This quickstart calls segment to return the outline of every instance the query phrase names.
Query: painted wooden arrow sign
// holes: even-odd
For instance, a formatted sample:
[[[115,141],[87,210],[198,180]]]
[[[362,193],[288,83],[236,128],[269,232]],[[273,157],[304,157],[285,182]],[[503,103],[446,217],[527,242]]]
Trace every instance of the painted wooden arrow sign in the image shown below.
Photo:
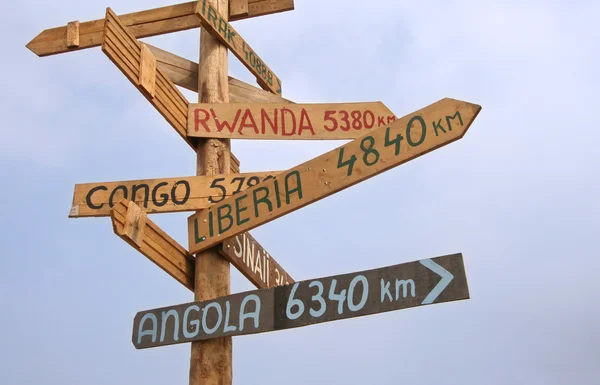
[[[345,145],[326,153],[280,174],[275,177],[249,189],[234,197],[230,197],[188,218],[188,239],[190,252],[195,253],[215,245],[227,238],[232,237],[273,220],[413,159],[462,138],[480,111],[480,106],[462,101],[446,98],[395,121],[386,127],[380,127]]]
[[[40,57],[100,46],[102,44],[104,19],[100,19],[81,23],[77,21],[71,22],[66,26],[48,29],[44,30],[27,44],[27,48]],[[126,14],[120,16],[126,26],[131,28],[133,35],[137,38],[147,37],[201,27],[201,23],[195,14],[195,10],[197,1],[190,2]],[[294,10],[294,0],[247,0],[247,7],[246,12],[236,12],[231,14],[234,8],[230,11],[230,21],[238,20],[281,12]]]
[[[282,84],[280,80],[256,53],[218,11],[210,4],[205,0],[199,0],[197,3],[196,14],[203,28],[213,36],[218,39],[246,66],[249,71],[255,75],[258,83],[264,89],[270,91],[277,95],[281,95]]]
[[[121,238],[172,277],[190,290],[194,291],[195,263],[195,258],[153,222],[147,216],[140,206],[131,201],[122,198],[111,208],[110,213],[114,232]],[[230,242],[219,251],[244,275],[259,289],[278,286],[295,282],[288,274],[249,233],[242,233],[234,242]],[[238,239],[243,241],[243,244],[238,244]]]
[[[110,209],[121,199],[127,199],[135,202],[145,213],[164,213],[188,211],[195,211],[209,207],[213,204],[221,201],[227,197],[235,195],[265,180],[272,178],[281,171],[267,172],[183,177],[96,183],[75,184],[72,207],[69,214],[70,218],[89,217],[102,217],[110,215]]]
[[[368,102],[362,103],[281,104],[236,104],[232,103],[224,104],[188,104],[187,136],[191,137],[251,139],[295,139],[299,140],[316,139],[353,139],[363,135],[369,130],[387,125],[396,119],[394,114],[382,102]]]
[[[293,328],[421,306],[468,299],[469,293],[462,254],[454,254],[365,271],[297,282],[293,284],[269,289],[258,290],[221,297],[210,301],[196,302],[139,312],[134,319],[132,341],[136,348],[141,349],[223,337],[253,334]]]
[[[259,288],[286,285],[295,282],[293,278],[289,275],[249,233],[243,233],[227,240],[217,246],[219,252],[223,256],[235,266],[248,279]]]

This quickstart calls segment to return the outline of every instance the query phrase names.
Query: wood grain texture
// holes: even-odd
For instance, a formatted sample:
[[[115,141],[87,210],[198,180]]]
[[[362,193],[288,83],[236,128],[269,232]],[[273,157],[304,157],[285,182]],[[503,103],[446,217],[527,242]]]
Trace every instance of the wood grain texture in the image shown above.
[[[256,53],[245,41],[232,26],[218,9],[212,6],[208,0],[199,0],[196,9],[196,13],[204,29],[226,46],[242,63],[250,72],[256,76],[257,81],[262,88],[271,92],[277,95],[281,95],[282,91],[282,82]]]
[[[80,24],[79,21],[72,21],[74,22],[69,22],[67,25],[66,44],[68,48],[75,48],[79,47],[79,28]]]
[[[243,17],[248,16],[249,11],[248,8],[248,0],[229,0],[229,19],[231,20],[236,17]]]
[[[217,246],[220,253],[246,277],[251,282],[258,288],[266,288],[290,284],[296,282],[281,266],[263,247],[253,236],[248,233],[244,233],[234,237],[227,239],[221,244]]]
[[[234,197],[229,197],[205,210],[188,218],[188,239],[190,251],[194,253],[213,246],[222,240],[250,230],[354,185],[462,138],[480,111],[480,106],[462,101],[446,98],[395,121],[388,126],[378,128],[344,145],[297,166]]]
[[[141,45],[111,9],[107,7],[106,19],[104,31],[104,40],[102,44],[102,50],[117,67],[157,110],[186,142],[194,149],[194,144],[187,136],[186,131],[187,109],[188,101],[171,81],[157,68],[156,73],[155,98],[150,97],[138,84],[140,76],[141,56]]]
[[[149,97],[153,99],[155,96],[156,72],[157,67],[156,63],[156,59],[152,53],[145,44],[141,44],[140,74],[139,76],[138,85],[142,91]]]
[[[290,140],[345,140],[357,138],[374,129],[387,125],[397,118],[382,102],[365,102],[359,103],[279,104],[240,103],[218,104],[189,104],[187,132],[188,137],[228,138],[233,139]]]
[[[198,101],[210,103],[229,103],[229,98],[227,81],[228,69],[228,56],[226,47],[205,30],[201,28],[200,35],[200,48],[198,72]],[[232,385],[232,337],[225,337],[206,341],[198,341],[191,344],[191,351],[189,381],[189,385]],[[217,248],[212,248],[196,254],[194,301],[208,300],[230,294],[230,263],[219,254]],[[229,140],[211,139],[199,139],[196,146],[197,158],[196,163],[198,176],[204,175],[208,176],[227,173],[231,167],[231,146]],[[213,6],[224,15],[228,15],[228,0],[212,0]]]
[[[76,184],[74,188],[73,201],[69,216],[70,218],[91,217],[102,217],[109,216],[112,207],[122,199],[127,199],[135,203],[146,213],[164,213],[188,211],[195,211],[207,208],[228,196],[233,196],[261,182],[267,178],[271,178],[280,173],[280,170],[271,172],[246,173],[242,174],[235,173],[206,176],[194,176],[110,182]]]
[[[293,284],[235,294],[207,301],[199,301],[138,312],[133,321],[132,342],[137,349],[141,349],[232,336],[237,336],[289,329],[346,319],[430,305],[469,299],[470,295],[462,254],[458,253],[352,273],[300,281]],[[189,324],[197,326],[193,330],[188,329]]]
[[[125,14],[119,16],[127,27],[130,27],[133,34],[136,38],[141,38],[191,29],[200,27],[200,20],[194,15],[195,11],[196,1],[184,3]],[[100,46],[102,44],[104,19],[99,19],[91,21],[80,23],[80,45],[70,47],[66,40],[67,32],[67,26],[58,27],[44,30],[25,46],[40,57]],[[239,20],[287,11],[294,10],[294,0],[248,0],[248,14],[234,16],[230,20]]]
[[[198,63],[186,59],[154,46],[146,44],[153,53],[157,59],[158,66],[169,79],[174,83],[179,86],[194,92],[198,92]],[[292,104],[294,102],[239,80],[228,76],[229,94],[230,103],[269,103]]]
[[[114,232],[121,238],[171,276],[190,290],[194,290],[194,259],[186,250],[149,219],[143,211],[132,202],[122,199],[111,210],[111,218]]]

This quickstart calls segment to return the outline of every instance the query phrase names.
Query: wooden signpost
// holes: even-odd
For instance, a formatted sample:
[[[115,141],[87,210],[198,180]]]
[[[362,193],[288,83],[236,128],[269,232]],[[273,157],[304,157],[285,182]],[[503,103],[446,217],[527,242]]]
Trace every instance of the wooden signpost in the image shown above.
[[[480,111],[480,106],[462,101],[446,98],[393,122],[389,126],[379,128],[340,147],[282,173],[276,177],[247,190],[242,194],[228,198],[188,218],[188,236],[190,252],[195,253],[215,245],[223,240],[271,221],[376,175],[459,139],[463,136]]]
[[[265,180],[272,178],[281,171],[269,172],[184,177],[97,183],[76,184],[74,189],[73,204],[69,214],[70,218],[87,217],[101,217],[110,215],[110,209],[122,198],[133,200],[145,213],[163,213],[189,211],[195,211],[207,208],[214,203],[218,203],[227,197],[235,195]]]
[[[191,137],[245,139],[297,139],[301,140],[314,139],[353,139],[363,135],[369,130],[387,125],[396,119],[394,114],[381,102],[359,103],[287,104],[190,104],[188,108],[187,135]]]
[[[298,282],[249,234],[250,230],[462,138],[482,109],[479,105],[447,98],[398,119],[382,102],[325,103],[297,104],[281,96],[281,81],[231,25],[232,21],[293,10],[294,0],[200,0],[116,16],[109,7],[104,18],[87,22],[71,21],[66,26],[44,30],[26,46],[39,57],[99,47],[197,154],[197,176],[80,184],[75,185],[70,218],[111,216],[114,233],[194,293],[194,302],[139,312],[134,319],[132,342],[139,349],[191,342],[189,385],[232,385],[232,337],[287,329],[432,304],[468,299],[469,293],[462,254],[448,255],[376,269]],[[352,140],[344,145],[286,171],[240,173],[240,162],[231,152],[231,139],[296,140]],[[137,39],[200,27],[200,62],[190,61]],[[149,219],[149,214],[194,211],[188,219],[188,251]],[[228,49],[254,74],[261,89],[228,76]],[[230,294],[230,264],[235,266],[259,290]],[[177,87],[198,93],[198,103],[190,104]]]
[[[239,336],[307,326],[315,324],[433,304],[468,299],[469,293],[463,262],[462,254],[454,254],[365,271],[297,282],[291,285],[236,294],[207,301],[189,303],[139,312],[134,318],[132,340],[135,347],[141,349],[216,338],[224,336]]]

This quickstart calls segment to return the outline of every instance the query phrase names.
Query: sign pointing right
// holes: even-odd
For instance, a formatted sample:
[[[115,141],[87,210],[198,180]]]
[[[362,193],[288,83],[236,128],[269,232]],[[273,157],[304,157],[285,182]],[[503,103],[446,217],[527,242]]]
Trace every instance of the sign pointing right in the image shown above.
[[[445,98],[385,126],[379,127],[344,145],[295,167],[255,186],[235,196],[231,196],[188,218],[188,231],[189,251],[194,254],[222,242],[225,239],[232,237],[278,218],[381,173],[462,138],[481,110],[481,106],[449,98]]]
[[[235,294],[206,301],[194,302],[138,312],[134,319],[132,342],[137,349],[149,348],[228,336],[237,336],[275,331],[422,306],[469,299],[469,292],[462,254],[458,253],[369,270],[302,281],[287,285]]]

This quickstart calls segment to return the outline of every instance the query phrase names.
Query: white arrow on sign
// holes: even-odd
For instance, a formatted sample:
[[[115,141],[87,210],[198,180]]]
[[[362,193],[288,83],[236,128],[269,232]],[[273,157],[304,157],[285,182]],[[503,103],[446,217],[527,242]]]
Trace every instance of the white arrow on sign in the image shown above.
[[[440,281],[426,297],[421,304],[430,304],[434,302],[441,293],[450,283],[454,277],[451,273],[430,259],[419,260],[421,264],[442,277]]]

